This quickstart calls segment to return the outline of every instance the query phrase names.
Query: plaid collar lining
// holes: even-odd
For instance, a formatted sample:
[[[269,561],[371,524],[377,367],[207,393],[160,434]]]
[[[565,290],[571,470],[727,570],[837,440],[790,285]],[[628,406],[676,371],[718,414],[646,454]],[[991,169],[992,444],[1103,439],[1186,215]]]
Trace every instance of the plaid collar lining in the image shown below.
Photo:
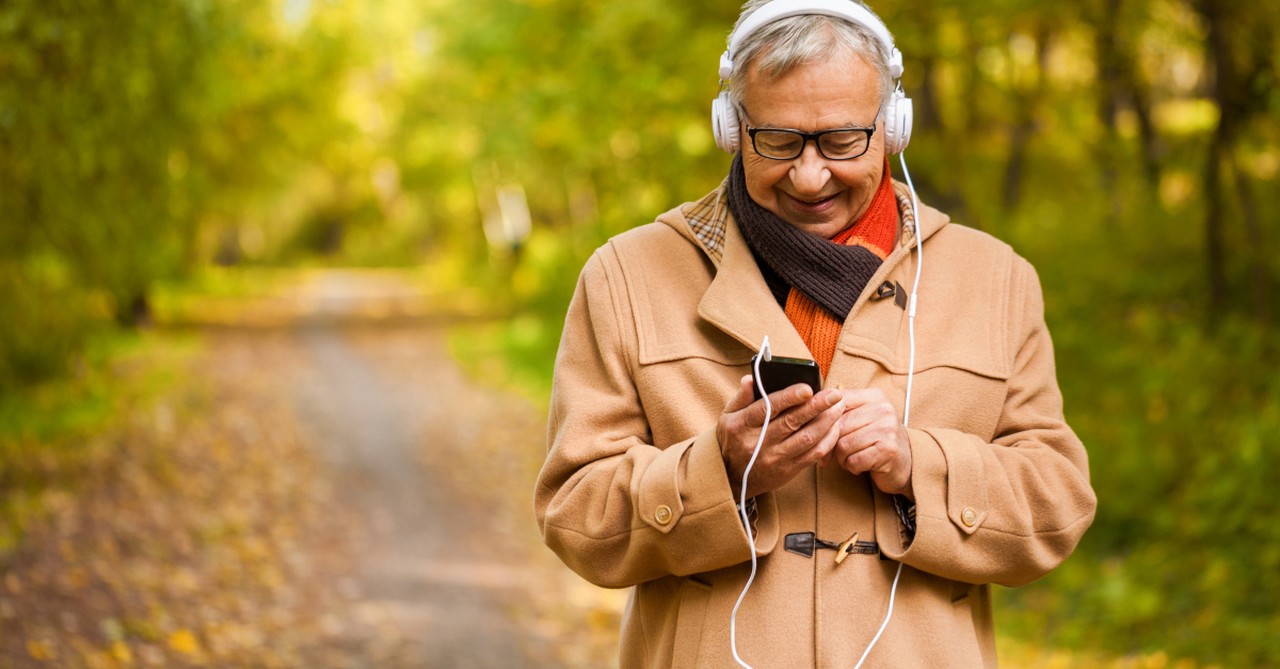
[[[728,180],[696,202],[687,203],[682,206],[682,212],[691,231],[711,258],[714,264],[718,267],[722,259],[725,233],[729,212],[725,195]]]

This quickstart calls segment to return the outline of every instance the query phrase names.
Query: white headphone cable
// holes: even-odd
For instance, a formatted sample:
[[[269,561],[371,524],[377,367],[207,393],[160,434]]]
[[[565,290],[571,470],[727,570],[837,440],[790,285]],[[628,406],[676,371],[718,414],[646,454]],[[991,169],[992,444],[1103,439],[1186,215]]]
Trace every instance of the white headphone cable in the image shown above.
[[[749,475],[759,455],[772,415],[772,407],[771,402],[764,388],[759,369],[761,361],[771,358],[771,350],[767,334],[765,335],[759,353],[756,357],[753,369],[753,380],[765,403],[765,416],[756,445],[745,469],[742,478],[738,508],[740,517],[747,535],[751,565],[750,574],[732,610],[730,632],[732,653],[736,662],[743,668],[752,669],[739,655],[736,643],[736,617],[748,591],[751,587],[757,572],[758,560],[756,555],[755,542],[747,507],[747,484]]]
[[[904,152],[900,152],[899,156],[905,179],[912,197],[912,224],[916,253],[916,271],[907,309],[909,338],[909,364],[903,414],[903,427],[909,426],[911,397],[915,368],[915,359],[916,353],[914,323],[917,307],[917,297],[923,263],[922,234],[920,227],[918,197],[906,165]],[[896,591],[902,571],[903,564],[899,561],[892,585],[885,618],[876,634],[856,664],[854,669],[860,669],[885,630],[892,616],[896,597]]]
[[[905,161],[905,153],[900,151],[899,156],[905,179],[912,197],[912,213],[913,219],[912,226],[914,231],[917,260],[915,276],[909,301],[908,310],[909,338],[909,365],[906,392],[904,401],[903,422],[904,427],[908,426],[910,421],[910,408],[916,353],[914,324],[917,308],[917,298],[923,263],[922,238],[923,234],[920,228],[919,211],[919,200]]]

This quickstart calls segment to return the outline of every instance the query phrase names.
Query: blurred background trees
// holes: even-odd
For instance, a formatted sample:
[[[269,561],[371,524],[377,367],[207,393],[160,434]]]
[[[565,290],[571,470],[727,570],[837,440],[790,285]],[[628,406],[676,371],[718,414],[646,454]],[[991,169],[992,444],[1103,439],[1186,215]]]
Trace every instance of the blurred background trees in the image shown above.
[[[707,122],[718,55],[739,8],[731,2],[516,0],[276,0],[167,0],[129,5],[112,0],[8,0],[0,8],[0,401],[75,376],[93,343],[151,320],[158,290],[208,277],[212,269],[337,264],[429,267],[440,286],[472,293],[511,315],[501,325],[469,331],[462,352],[503,355],[505,373],[543,394],[569,293],[583,259],[604,239],[710,190],[723,178],[730,159],[715,149]],[[1042,585],[1004,593],[1004,632],[1048,644],[1096,647],[1118,653],[1154,649],[1228,667],[1280,664],[1280,532],[1271,487],[1280,483],[1280,339],[1276,331],[1279,215],[1274,183],[1280,166],[1279,5],[1207,0],[1096,0],[1056,6],[1022,0],[885,0],[874,5],[897,35],[917,116],[908,159],[925,200],[1011,243],[1041,271],[1069,418],[1090,447],[1100,516],[1077,556]]]
[[[108,0],[85,3],[15,0],[0,7],[0,288],[0,389],[9,390],[63,372],[95,332],[114,326],[135,326],[149,319],[149,293],[157,281],[178,277],[205,262],[236,262],[243,254],[245,230],[261,230],[264,222],[245,223],[270,211],[296,181],[294,170],[319,158],[348,131],[334,108],[352,64],[344,20],[293,26],[268,4],[249,2],[159,2],[136,7]]]

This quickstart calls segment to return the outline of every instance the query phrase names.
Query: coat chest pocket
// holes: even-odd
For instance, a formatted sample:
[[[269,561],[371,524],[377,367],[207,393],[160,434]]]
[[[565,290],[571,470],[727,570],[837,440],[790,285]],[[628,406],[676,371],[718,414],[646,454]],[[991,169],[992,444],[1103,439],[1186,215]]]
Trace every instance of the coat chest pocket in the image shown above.
[[[994,438],[1004,407],[1010,375],[1007,364],[995,357],[994,351],[978,345],[927,348],[924,342],[920,342],[911,386],[911,422],[912,426],[949,428],[980,436],[989,441]],[[841,353],[847,356],[847,367],[866,380],[861,385],[881,387],[902,410],[908,383],[909,351],[898,355],[842,346]]]
[[[636,374],[637,391],[651,430],[654,445],[674,443],[699,433],[714,425],[726,403],[736,390],[738,381],[749,368],[750,353],[736,355],[708,347],[690,347],[640,364]],[[742,346],[725,347],[728,351],[741,352]]]

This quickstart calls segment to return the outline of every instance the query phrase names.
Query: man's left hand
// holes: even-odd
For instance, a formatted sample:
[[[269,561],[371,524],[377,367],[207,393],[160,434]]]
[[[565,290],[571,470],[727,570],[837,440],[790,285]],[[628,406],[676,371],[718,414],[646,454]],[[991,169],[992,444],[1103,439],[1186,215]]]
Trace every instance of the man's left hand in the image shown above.
[[[912,458],[907,431],[899,419],[895,408],[881,390],[877,389],[843,390],[845,411],[839,422],[841,435],[830,456],[832,460],[853,474],[870,473],[875,486],[887,494],[903,494],[912,499]]]

